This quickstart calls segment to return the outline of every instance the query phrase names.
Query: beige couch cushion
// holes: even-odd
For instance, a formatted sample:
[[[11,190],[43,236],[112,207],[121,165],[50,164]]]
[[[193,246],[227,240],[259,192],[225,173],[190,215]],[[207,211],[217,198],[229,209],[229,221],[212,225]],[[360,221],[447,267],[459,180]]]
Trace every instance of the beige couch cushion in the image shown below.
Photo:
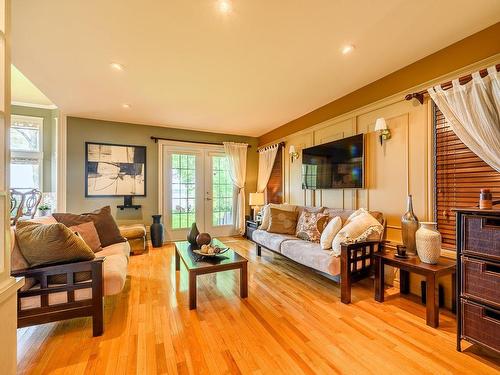
[[[337,233],[341,230],[342,226],[342,219],[338,216],[331,219],[326,226],[321,235],[320,242],[321,247],[324,251],[332,248],[332,243]]]
[[[365,211],[357,215],[352,217],[336,235],[332,243],[332,253],[337,256],[339,256],[341,252],[341,244],[349,240],[357,241],[376,240],[380,240],[384,228],[377,219],[375,219],[369,212]]]
[[[267,248],[268,249],[280,252],[280,247],[283,241],[296,239],[295,235],[288,235],[282,234],[272,233],[259,229],[258,229],[253,232],[252,236],[252,240],[257,243]]]
[[[319,243],[296,239],[297,240],[290,240],[286,241],[281,244],[281,253],[285,256],[299,263],[325,273],[332,275],[336,275],[340,273],[340,258],[331,255],[331,251],[322,249]]]

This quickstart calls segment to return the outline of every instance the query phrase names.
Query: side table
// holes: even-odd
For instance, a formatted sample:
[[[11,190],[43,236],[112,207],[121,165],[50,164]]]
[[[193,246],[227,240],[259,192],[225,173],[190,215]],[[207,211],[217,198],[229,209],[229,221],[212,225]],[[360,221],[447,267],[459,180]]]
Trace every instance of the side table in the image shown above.
[[[441,257],[438,263],[433,265],[421,262],[418,256],[411,256],[405,259],[396,257],[393,252],[375,252],[375,300],[379,302],[384,302],[384,265],[400,268],[400,290],[401,294],[409,294],[409,273],[412,272],[426,277],[426,319],[427,325],[436,328],[439,326],[439,292],[438,279],[442,276],[452,274],[452,308],[456,309],[456,263],[454,260]]]

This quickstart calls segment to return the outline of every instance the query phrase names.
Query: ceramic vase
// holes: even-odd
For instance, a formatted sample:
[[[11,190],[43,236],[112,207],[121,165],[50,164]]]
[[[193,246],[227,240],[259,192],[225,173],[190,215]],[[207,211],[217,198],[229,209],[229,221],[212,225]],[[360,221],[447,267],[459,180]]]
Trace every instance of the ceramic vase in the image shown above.
[[[192,227],[187,236],[187,241],[193,246],[197,246],[197,242],[196,241],[197,237],[199,234],[200,233],[197,227],[196,223],[192,223]]]
[[[401,217],[402,237],[403,243],[407,250],[406,250],[408,255],[416,255],[416,233],[418,229],[418,219],[414,213],[413,208],[412,195],[408,195],[407,202],[407,212]]]
[[[423,263],[434,264],[438,263],[441,251],[441,234],[437,231],[436,227],[437,223],[433,222],[420,222],[421,226],[416,233],[416,244],[418,255],[420,259]]]
[[[155,247],[159,247],[163,246],[163,225],[160,220],[161,220],[161,215],[152,215],[153,220],[153,224],[151,225],[150,230],[152,246]]]
[[[202,233],[198,235],[196,239],[196,242],[198,246],[207,245],[211,243],[211,236],[207,233]]]

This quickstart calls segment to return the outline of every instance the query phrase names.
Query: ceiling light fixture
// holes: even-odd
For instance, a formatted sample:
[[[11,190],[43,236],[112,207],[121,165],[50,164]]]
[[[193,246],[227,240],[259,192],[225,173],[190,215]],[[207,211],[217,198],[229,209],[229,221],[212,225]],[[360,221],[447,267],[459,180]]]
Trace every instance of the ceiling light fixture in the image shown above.
[[[354,50],[355,47],[352,45],[347,45],[342,48],[342,54],[346,55],[350,53]]]
[[[124,103],[123,105],[122,103],[122,108],[126,109],[130,109],[131,108],[130,104],[128,104]]]
[[[220,12],[224,14],[226,14],[230,13],[232,9],[232,5],[230,1],[228,0],[219,0],[217,3],[217,7]]]
[[[114,62],[110,64],[111,68],[117,71],[123,71],[124,69],[123,65],[122,65],[118,63]]]

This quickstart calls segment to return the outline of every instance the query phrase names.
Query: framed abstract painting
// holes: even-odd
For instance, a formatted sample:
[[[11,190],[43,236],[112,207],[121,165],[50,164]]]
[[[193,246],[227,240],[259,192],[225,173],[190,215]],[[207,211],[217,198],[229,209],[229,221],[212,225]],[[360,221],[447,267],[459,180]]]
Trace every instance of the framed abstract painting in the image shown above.
[[[134,196],[146,196],[146,146],[125,145],[101,143],[85,142],[85,197]]]

